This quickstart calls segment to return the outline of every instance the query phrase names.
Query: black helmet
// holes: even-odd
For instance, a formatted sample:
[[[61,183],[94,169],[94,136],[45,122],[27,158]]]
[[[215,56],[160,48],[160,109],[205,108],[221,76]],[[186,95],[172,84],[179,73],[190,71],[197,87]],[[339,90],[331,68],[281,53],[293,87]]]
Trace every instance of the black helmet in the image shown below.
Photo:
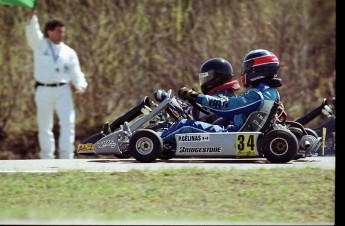
[[[242,64],[241,77],[242,86],[249,87],[249,85],[254,83],[257,84],[262,81],[267,79],[276,77],[278,72],[279,66],[279,62],[277,57],[271,52],[267,50],[261,49],[256,49],[248,52],[244,59]]]
[[[232,81],[233,74],[233,70],[232,66],[226,59],[220,58],[211,58],[204,62],[200,68],[199,77],[199,81],[201,89],[204,94],[207,94],[210,90],[227,82]]]

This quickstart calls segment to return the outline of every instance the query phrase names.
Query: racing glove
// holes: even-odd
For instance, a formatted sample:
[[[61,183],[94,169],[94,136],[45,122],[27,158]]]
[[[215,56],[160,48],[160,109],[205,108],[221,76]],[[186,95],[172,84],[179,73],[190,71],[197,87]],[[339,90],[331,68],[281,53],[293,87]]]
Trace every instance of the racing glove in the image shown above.
[[[325,105],[324,106],[322,110],[322,113],[326,116],[328,117],[332,115],[333,115],[333,110],[329,107],[331,106]]]
[[[162,89],[157,89],[156,91],[155,89],[153,96],[154,94],[155,99],[160,102],[164,100],[168,95],[166,91]]]
[[[195,101],[196,98],[199,93],[198,93],[192,89],[190,89],[186,87],[181,87],[183,88],[180,88],[178,92],[178,96],[182,99],[186,100],[190,100]]]

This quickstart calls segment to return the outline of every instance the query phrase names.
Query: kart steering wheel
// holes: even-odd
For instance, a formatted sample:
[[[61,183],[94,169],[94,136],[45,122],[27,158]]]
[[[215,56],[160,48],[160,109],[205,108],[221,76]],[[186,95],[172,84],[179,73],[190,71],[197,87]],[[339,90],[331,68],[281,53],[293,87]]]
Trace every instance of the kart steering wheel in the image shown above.
[[[154,94],[155,99],[159,102],[161,102],[168,97],[170,100],[170,101],[167,105],[166,111],[173,119],[178,120],[185,118],[192,119],[192,116],[189,115],[185,112],[177,101],[175,97],[172,89],[168,90],[168,92],[164,91],[166,90],[159,89],[155,91]]]
[[[170,103],[168,103],[167,112],[168,114],[176,120],[182,119],[184,118],[188,119],[192,119],[192,116],[191,116],[184,111],[180,105],[176,100],[174,96],[173,96]]]
[[[204,107],[200,104],[196,102],[196,100],[187,99],[188,102],[196,109],[207,115],[213,114],[212,113],[210,110],[205,107]]]

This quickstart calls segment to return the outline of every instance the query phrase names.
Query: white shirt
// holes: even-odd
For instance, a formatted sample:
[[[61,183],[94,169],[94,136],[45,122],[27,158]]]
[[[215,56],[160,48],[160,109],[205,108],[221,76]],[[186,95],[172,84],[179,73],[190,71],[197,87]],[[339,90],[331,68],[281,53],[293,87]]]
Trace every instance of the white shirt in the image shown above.
[[[85,78],[85,74],[81,70],[79,60],[77,55],[75,51],[71,48],[62,42],[56,45],[47,38],[46,39],[40,29],[37,16],[35,15],[27,22],[26,29],[26,35],[29,46],[34,50],[34,76],[37,81],[43,83],[67,83],[72,82],[76,89],[86,89],[88,84]]]

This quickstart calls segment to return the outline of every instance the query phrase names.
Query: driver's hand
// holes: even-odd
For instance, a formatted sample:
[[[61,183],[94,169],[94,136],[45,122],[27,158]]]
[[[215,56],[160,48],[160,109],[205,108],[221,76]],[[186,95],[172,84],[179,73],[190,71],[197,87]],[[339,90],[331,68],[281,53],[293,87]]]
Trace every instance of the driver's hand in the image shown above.
[[[178,96],[182,99],[186,100],[190,100],[195,101],[196,98],[199,93],[198,93],[195,91],[186,87],[181,87],[183,88],[180,88],[178,92]]]
[[[329,107],[331,106],[325,105],[324,106],[322,110],[322,113],[326,116],[328,117],[332,115],[333,114],[333,110]]]
[[[160,102],[164,100],[168,95],[166,91],[162,89],[157,89],[156,91],[155,89],[153,96],[154,94],[155,99]]]

